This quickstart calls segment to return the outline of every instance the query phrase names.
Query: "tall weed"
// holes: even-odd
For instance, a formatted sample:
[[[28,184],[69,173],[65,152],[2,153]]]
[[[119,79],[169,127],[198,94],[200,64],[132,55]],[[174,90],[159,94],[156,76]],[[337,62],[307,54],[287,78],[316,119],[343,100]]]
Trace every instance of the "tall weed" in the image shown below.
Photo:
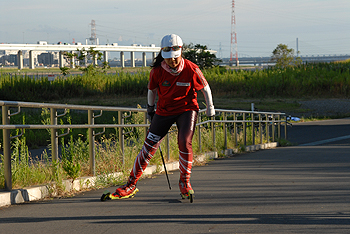
[[[212,90],[216,94],[228,95],[234,97],[300,97],[304,96],[323,97],[349,97],[350,93],[350,62],[320,63],[310,63],[288,68],[271,68],[260,70],[236,70],[219,67],[203,70],[204,75],[210,84]],[[78,75],[73,75],[57,78],[53,81],[49,81],[46,77],[38,77],[35,79],[25,75],[11,75],[1,74],[0,77],[0,99],[5,100],[37,101],[60,100],[68,98],[82,98],[96,96],[108,96],[112,95],[127,96],[135,96],[146,95],[149,76],[149,69],[144,69],[134,73],[126,72],[121,72],[114,74],[98,73]]]

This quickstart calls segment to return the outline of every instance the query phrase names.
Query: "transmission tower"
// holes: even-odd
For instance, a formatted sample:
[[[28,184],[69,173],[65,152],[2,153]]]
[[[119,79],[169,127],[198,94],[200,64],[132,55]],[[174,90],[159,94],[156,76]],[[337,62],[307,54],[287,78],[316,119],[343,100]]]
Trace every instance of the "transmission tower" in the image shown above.
[[[231,67],[233,64],[234,59],[237,67],[239,65],[237,47],[237,40],[236,29],[235,12],[235,4],[234,0],[232,0],[232,4],[231,21],[231,36],[230,53],[230,63]]]
[[[98,39],[96,35],[96,27],[95,20],[92,20],[90,25],[91,25],[91,34],[90,38],[88,38],[86,39],[87,43],[86,44],[94,45],[98,45],[99,44]],[[88,42],[89,40],[89,44]]]

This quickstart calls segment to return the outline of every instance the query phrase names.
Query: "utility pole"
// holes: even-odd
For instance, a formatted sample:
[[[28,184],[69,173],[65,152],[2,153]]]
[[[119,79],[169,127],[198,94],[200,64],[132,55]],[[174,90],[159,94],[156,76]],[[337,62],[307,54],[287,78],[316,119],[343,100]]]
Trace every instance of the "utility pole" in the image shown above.
[[[236,29],[235,12],[235,4],[234,0],[232,0],[232,4],[231,21],[231,36],[230,53],[230,66],[234,65],[233,64],[233,60],[237,61],[236,62],[236,66],[239,66],[238,56],[237,47],[237,38]]]

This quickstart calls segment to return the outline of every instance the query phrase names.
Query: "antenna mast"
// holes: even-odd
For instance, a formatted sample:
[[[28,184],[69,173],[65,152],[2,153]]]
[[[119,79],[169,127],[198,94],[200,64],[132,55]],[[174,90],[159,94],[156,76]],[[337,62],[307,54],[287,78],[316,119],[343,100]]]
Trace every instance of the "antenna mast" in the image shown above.
[[[232,0],[232,4],[231,21],[231,36],[230,53],[230,66],[234,65],[233,64],[233,60],[237,61],[236,62],[236,66],[238,66],[239,65],[237,47],[237,40],[236,29],[235,12],[235,4],[234,0]]]

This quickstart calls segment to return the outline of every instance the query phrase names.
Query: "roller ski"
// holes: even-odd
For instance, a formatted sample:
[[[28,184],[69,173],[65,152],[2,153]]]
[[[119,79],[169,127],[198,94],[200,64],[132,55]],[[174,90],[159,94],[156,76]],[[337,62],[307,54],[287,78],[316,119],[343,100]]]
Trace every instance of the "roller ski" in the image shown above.
[[[182,199],[189,199],[191,204],[192,202],[193,204],[194,195],[194,191],[192,190],[191,189],[188,193],[184,194],[180,193],[182,194],[180,194]]]
[[[125,199],[129,198],[133,198],[139,190],[140,189],[136,188],[136,185],[131,185],[127,184],[118,188],[114,193],[110,193],[109,191],[105,191],[103,195],[101,197],[101,201],[114,200]]]
[[[189,179],[180,179],[179,182],[179,186],[181,193],[181,195],[180,193],[182,199],[189,199],[191,204],[192,202],[193,204],[194,196],[194,190],[193,190],[189,181]]]

